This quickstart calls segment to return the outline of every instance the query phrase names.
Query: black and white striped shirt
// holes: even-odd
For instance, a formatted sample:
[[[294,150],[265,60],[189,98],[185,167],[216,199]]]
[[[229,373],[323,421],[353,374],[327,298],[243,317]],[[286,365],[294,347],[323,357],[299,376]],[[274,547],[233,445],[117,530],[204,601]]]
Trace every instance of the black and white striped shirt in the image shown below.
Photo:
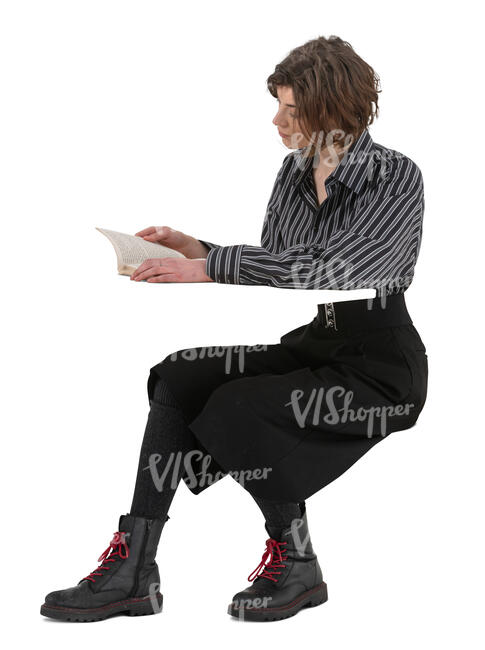
[[[316,289],[353,289],[376,288],[379,295],[404,292],[411,282],[420,246],[424,205],[423,181],[421,171],[411,159],[396,151],[374,143],[367,128],[352,145],[325,181],[327,197],[319,206],[312,170],[313,157],[304,158],[305,148],[294,150],[286,156],[276,178],[264,220],[260,246],[241,244],[222,246],[201,240],[210,249],[206,260],[206,274],[216,282],[251,285],[267,285],[283,288]]]

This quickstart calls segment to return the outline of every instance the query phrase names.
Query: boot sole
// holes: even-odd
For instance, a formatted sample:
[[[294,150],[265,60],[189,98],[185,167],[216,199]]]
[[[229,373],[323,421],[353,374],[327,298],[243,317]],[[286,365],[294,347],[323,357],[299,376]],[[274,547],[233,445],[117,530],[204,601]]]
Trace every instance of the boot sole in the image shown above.
[[[295,615],[302,609],[308,607],[313,607],[322,604],[328,600],[328,592],[326,583],[322,583],[300,595],[299,597],[284,605],[272,608],[268,607],[264,608],[251,608],[247,607],[239,608],[232,603],[228,608],[228,614],[241,620],[254,621],[276,621],[288,618]]]
[[[72,608],[43,604],[40,610],[41,615],[54,619],[65,621],[78,622],[91,622],[100,621],[116,615],[139,616],[161,613],[163,604],[163,596],[160,592],[152,596],[147,596],[143,598],[131,598],[95,608]],[[152,602],[156,596],[156,603]]]

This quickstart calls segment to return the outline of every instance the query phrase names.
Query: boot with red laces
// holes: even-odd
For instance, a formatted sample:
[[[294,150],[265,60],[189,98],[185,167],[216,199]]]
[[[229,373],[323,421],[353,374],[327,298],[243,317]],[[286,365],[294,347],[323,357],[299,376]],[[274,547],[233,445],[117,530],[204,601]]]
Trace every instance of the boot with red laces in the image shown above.
[[[229,614],[242,620],[257,621],[274,621],[284,619],[294,615],[304,608],[322,604],[328,599],[327,587],[322,578],[322,573],[316,556],[313,551],[309,535],[305,510],[301,518],[293,520],[292,525],[286,529],[275,539],[271,536],[266,542],[266,549],[258,566],[248,578],[252,585],[235,595],[228,609]],[[266,525],[267,533],[271,534]]]
[[[98,560],[101,564],[74,587],[52,592],[47,595],[40,611],[43,616],[68,621],[99,621],[117,614],[124,614],[133,616],[158,613],[162,610],[163,597],[159,591],[160,583],[159,571],[155,559],[157,548],[164,522],[160,519],[150,519],[129,515],[122,515],[119,520],[119,525],[108,547],[102,554]]]

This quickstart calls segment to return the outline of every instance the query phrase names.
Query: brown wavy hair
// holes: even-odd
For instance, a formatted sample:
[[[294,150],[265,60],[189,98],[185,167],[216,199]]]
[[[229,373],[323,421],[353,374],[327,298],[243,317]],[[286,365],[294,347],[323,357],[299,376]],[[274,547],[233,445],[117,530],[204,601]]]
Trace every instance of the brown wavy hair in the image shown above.
[[[293,91],[296,107],[295,114],[304,135],[311,143],[309,155],[314,155],[319,141],[320,147],[325,146],[328,134],[335,129],[331,142],[336,146],[348,148],[378,116],[378,97],[380,81],[373,68],[358,56],[350,44],[337,36],[327,38],[321,36],[292,50],[281,63],[277,64],[274,71],[266,81],[268,90],[277,99],[277,86],[290,86]]]

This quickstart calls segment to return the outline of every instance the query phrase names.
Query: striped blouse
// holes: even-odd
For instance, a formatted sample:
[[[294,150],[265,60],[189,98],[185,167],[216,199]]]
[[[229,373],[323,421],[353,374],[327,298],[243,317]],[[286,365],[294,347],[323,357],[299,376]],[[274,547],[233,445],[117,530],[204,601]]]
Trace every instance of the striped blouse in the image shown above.
[[[312,170],[313,157],[304,158],[305,148],[294,150],[285,157],[276,178],[269,201],[262,229],[261,246],[242,244],[222,246],[201,240],[209,249],[206,262],[206,274],[216,282],[251,285],[266,285],[283,288],[312,289],[352,289],[375,288],[379,295],[404,292],[411,283],[420,247],[424,206],[423,181],[421,171],[411,159],[396,151],[374,143],[367,129],[353,143],[332,173],[325,179],[326,199],[319,205]]]

